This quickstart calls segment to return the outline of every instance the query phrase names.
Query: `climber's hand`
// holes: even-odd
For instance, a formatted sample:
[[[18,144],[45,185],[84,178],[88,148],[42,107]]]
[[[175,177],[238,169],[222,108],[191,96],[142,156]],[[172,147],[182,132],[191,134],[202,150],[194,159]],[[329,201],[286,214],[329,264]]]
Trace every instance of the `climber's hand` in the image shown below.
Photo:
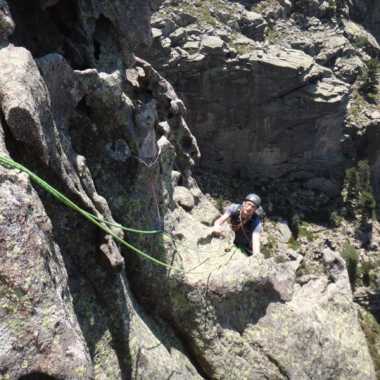
[[[225,232],[223,226],[219,225],[214,225],[212,228],[212,230],[211,235],[217,237],[223,237],[225,236]]]

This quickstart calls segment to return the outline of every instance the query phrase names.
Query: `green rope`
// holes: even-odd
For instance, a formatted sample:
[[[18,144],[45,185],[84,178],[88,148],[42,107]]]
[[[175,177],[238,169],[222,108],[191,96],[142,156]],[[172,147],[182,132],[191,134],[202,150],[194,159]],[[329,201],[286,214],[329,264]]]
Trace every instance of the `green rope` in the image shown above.
[[[146,259],[151,261],[158,265],[162,266],[168,269],[172,269],[176,271],[184,272],[183,270],[165,263],[149,255],[122,239],[106,226],[104,224],[121,228],[127,231],[142,234],[153,234],[162,233],[162,231],[152,230],[154,231],[146,231],[129,228],[119,224],[101,220],[101,219],[81,208],[64,195],[54,188],[41,178],[19,163],[7,157],[0,155],[0,164],[6,168],[11,169],[17,169],[27,174],[30,178],[32,180],[58,200],[65,205],[84,216],[88,220],[108,234],[110,234],[116,241],[125,246]]]
[[[107,224],[107,225],[117,227],[128,232],[132,232],[133,233],[150,235],[157,234],[169,234],[165,231],[161,230],[142,230],[130,228],[120,224],[107,221],[108,220],[103,220],[97,217],[93,214],[89,214],[93,217],[100,222]]]

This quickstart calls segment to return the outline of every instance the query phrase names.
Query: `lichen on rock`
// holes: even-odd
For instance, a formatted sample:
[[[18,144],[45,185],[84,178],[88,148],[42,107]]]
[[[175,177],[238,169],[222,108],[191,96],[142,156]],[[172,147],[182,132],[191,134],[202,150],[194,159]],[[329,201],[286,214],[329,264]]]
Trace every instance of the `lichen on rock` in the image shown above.
[[[258,1],[190,0],[159,0],[97,1],[1,1],[0,8],[0,153],[24,164],[101,221],[107,221],[112,234],[102,231],[43,191],[18,171],[0,166],[0,378],[119,379],[232,379],[375,379],[379,343],[371,332],[377,325],[361,311],[362,327],[370,344],[368,348],[358,317],[357,302],[365,304],[378,281],[375,254],[379,242],[377,225],[373,220],[345,219],[348,203],[344,197],[345,169],[357,165],[363,155],[368,155],[365,192],[371,187],[370,177],[378,178],[377,98],[364,93],[366,71],[378,52],[376,11],[368,24],[359,22],[363,10],[371,7],[360,2],[267,0]],[[236,199],[253,186],[264,194],[271,220],[264,222],[263,253],[249,256],[233,244],[233,232],[226,226],[223,238],[214,236],[211,227],[232,197],[213,199],[224,194],[211,186],[210,196],[194,169],[198,162],[209,177],[213,173],[235,188]],[[336,228],[325,228],[299,220],[340,199],[342,203],[335,216]],[[349,280],[346,261],[339,255],[350,244],[357,253],[357,278]],[[159,266],[113,241],[115,234],[167,265]],[[115,223],[156,232],[144,235],[124,231]],[[278,210],[285,214],[276,219],[270,214]],[[375,185],[374,198],[380,196]],[[355,191],[361,197],[364,188]]]

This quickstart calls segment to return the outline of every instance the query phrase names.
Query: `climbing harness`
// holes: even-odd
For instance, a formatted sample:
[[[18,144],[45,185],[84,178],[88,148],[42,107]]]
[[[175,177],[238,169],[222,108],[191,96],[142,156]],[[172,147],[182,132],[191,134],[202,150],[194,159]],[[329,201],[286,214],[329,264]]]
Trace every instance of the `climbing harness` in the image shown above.
[[[244,224],[245,224],[249,221],[248,220],[244,223],[243,223],[243,219],[241,213],[241,208],[240,211],[240,221],[239,227],[240,227],[242,231],[244,236],[248,243],[248,247],[251,243],[249,237],[247,236],[247,232],[245,228],[244,229]],[[252,256],[253,252],[253,251],[248,248],[243,248],[246,249]]]
[[[241,247],[251,255],[254,254],[252,250],[248,248],[250,246],[251,242],[251,241],[247,233],[245,226],[249,221],[249,219],[248,218],[245,222],[243,217],[242,216],[242,209],[240,206],[239,212],[239,216],[238,223],[231,223],[231,226],[234,232],[236,233],[240,231],[242,231],[242,233],[245,239],[248,244],[248,246],[243,246]]]

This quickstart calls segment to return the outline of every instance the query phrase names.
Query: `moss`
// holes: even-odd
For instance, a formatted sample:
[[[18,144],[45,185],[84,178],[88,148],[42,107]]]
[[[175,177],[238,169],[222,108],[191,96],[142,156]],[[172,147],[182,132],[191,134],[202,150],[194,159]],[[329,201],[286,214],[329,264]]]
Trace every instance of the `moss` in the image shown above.
[[[94,372],[95,378],[106,378],[110,379],[115,378],[120,378],[120,369],[118,363],[117,357],[112,347],[112,337],[108,329],[103,335],[96,343],[94,355],[93,359],[94,363]]]
[[[353,46],[358,49],[365,48],[369,45],[369,41],[367,37],[362,35],[359,36],[358,35],[352,43]]]
[[[242,55],[247,54],[253,51],[254,49],[250,44],[246,43],[237,43],[236,40],[237,39],[239,35],[237,33],[232,37],[234,37],[231,41],[230,43],[231,45],[236,51],[239,55]],[[235,185],[235,184],[236,183],[232,184]],[[234,186],[237,187],[239,186]]]
[[[368,312],[361,308],[360,313],[360,320],[361,326],[366,337],[368,344],[369,351],[371,355],[374,365],[376,373],[376,378],[380,380],[380,326],[372,314]]]
[[[25,316],[31,314],[33,309],[32,303],[28,295],[21,288],[15,287],[8,283],[4,277],[0,277],[0,308],[7,314],[11,314],[16,316],[21,315]],[[9,320],[10,328],[18,330],[20,326],[20,317],[15,317]]]
[[[320,260],[316,260],[305,257],[305,258],[301,263],[299,267],[296,272],[297,278],[304,276],[311,275],[322,276],[326,274],[326,271],[324,266]]]
[[[363,114],[363,111],[368,105],[362,94],[357,90],[359,89],[355,89],[352,94],[352,98],[348,112],[348,117],[354,122],[360,124],[366,120]]]
[[[183,2],[179,3],[181,9],[197,18],[199,24],[203,24],[210,25],[216,27],[219,23],[217,19],[213,16],[210,10],[216,6],[219,10],[224,5],[218,1],[212,0],[207,0],[205,1],[199,1],[194,4],[186,3]]]
[[[265,38],[269,43],[274,44],[278,42],[281,38],[281,34],[272,27],[268,27],[266,30],[265,34]]]
[[[310,242],[314,240],[314,237],[312,232],[310,231],[305,227],[300,227],[299,232],[299,237],[304,237]]]
[[[82,379],[85,378],[86,370],[86,368],[82,366],[75,368],[74,371],[75,373],[78,377],[78,379]]]
[[[309,230],[308,225],[304,222],[302,222],[299,227],[298,232],[298,237],[304,237],[310,242],[314,240],[314,236],[312,231]]]

